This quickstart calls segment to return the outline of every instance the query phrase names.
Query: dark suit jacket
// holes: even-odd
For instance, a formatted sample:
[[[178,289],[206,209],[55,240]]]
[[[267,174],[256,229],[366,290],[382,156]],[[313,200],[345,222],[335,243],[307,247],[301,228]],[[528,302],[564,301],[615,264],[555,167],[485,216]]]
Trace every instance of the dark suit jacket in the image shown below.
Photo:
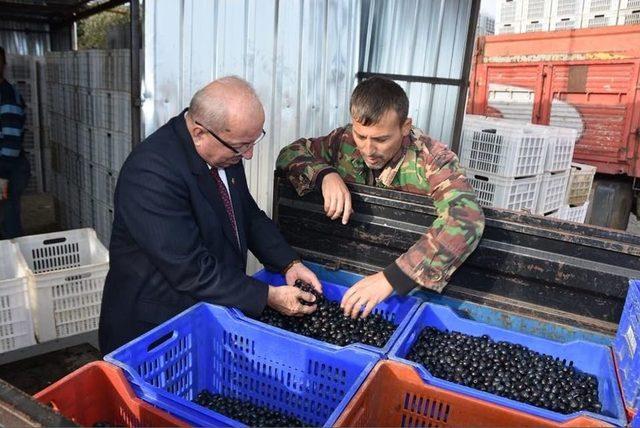
[[[196,152],[183,115],[173,118],[134,149],[122,168],[115,191],[115,209],[110,248],[110,268],[104,289],[99,330],[101,352],[106,354],[200,301],[239,308],[249,315],[258,315],[266,306],[268,285],[245,275],[248,248],[264,264],[278,270],[287,266],[297,256],[270,219],[259,208],[249,192],[242,163],[225,169],[234,208],[240,241],[239,249],[232,226],[206,163]]]

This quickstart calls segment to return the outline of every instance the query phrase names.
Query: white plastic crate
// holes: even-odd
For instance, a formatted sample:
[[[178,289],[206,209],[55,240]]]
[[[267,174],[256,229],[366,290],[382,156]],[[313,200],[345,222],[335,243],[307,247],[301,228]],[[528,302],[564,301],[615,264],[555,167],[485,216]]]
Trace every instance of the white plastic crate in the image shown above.
[[[469,115],[465,117],[461,146],[460,160],[462,165],[472,170],[484,172],[505,177],[521,177],[537,175],[543,172],[546,138],[546,132],[540,127],[535,128],[519,123],[496,119],[487,119]]]
[[[620,0],[585,0],[583,11],[583,14],[588,15],[596,14],[601,13],[617,13],[620,4]]]
[[[540,188],[541,180],[541,176],[537,176],[521,178],[506,178],[497,176],[489,175],[483,172],[467,170],[466,175],[468,180],[475,191],[477,199],[482,206],[508,209],[516,211],[523,210],[534,212],[537,204]]]
[[[579,17],[582,13],[584,5],[584,0],[552,0],[551,15],[552,19],[560,17],[577,16]]]
[[[543,174],[540,189],[538,200],[535,212],[539,214],[545,214],[559,209],[564,204],[569,176],[569,171],[563,171],[565,172],[547,173]]]
[[[619,9],[620,10],[624,10],[640,8],[640,0],[620,0]]]
[[[597,168],[593,166],[579,163],[572,163],[571,168],[570,179],[569,177],[565,203],[573,205],[581,205],[588,201],[590,194],[593,181]]]
[[[585,202],[584,204],[576,206],[568,205],[563,205],[560,210],[559,217],[564,220],[579,223],[585,223],[586,215],[588,210],[589,202]]]
[[[583,28],[596,28],[616,25],[618,14],[616,10],[615,12],[605,12],[585,14],[583,16],[581,26]]]
[[[515,34],[520,33],[521,25],[522,24],[518,21],[519,22],[512,22],[498,25],[496,28],[496,34],[500,35],[509,34]]]
[[[551,172],[565,171],[570,168],[578,132],[574,129],[557,127],[548,127],[548,134],[546,150],[545,163],[544,172]]]
[[[29,285],[37,338],[39,342],[43,342],[98,329],[102,292],[109,264],[108,253],[92,229],[80,229],[20,238],[15,240],[32,273]]]
[[[547,19],[536,20],[526,21],[522,32],[532,32],[549,31],[550,27],[550,21]]]
[[[572,29],[576,29],[580,28],[581,22],[581,15],[575,15],[577,16],[565,17],[561,17],[551,20],[550,25],[550,30],[553,31],[567,30]]]
[[[617,20],[617,25],[633,25],[640,24],[640,6],[633,9],[621,10],[619,12]]]
[[[523,13],[524,19],[529,21],[534,20],[548,20],[551,14],[552,8],[552,0],[524,0],[523,7]]]
[[[29,270],[17,246],[9,240],[0,241],[0,353],[35,344],[34,328],[30,308],[28,293]]]
[[[523,0],[500,0],[497,6],[497,17],[496,22],[501,24],[505,23],[509,23],[523,19]]]

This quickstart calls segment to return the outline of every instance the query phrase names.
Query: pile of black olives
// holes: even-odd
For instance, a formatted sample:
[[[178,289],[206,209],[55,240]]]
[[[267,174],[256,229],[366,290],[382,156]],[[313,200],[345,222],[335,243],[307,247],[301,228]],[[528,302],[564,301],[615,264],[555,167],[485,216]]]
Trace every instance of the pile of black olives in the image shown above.
[[[373,314],[364,319],[360,318],[354,319],[345,316],[338,303],[326,299],[309,284],[298,280],[294,285],[305,291],[313,294],[316,298],[317,308],[314,313],[300,317],[282,315],[268,306],[258,319],[263,322],[280,328],[340,346],[344,346],[354,343],[362,343],[378,347],[383,347],[398,327],[378,314]],[[302,304],[310,304],[306,302],[301,301]]]
[[[197,404],[208,408],[235,420],[239,421],[251,427],[300,427],[305,426],[301,421],[294,417],[288,416],[264,407],[254,405],[247,401],[224,396],[217,394],[213,394],[209,391],[203,390],[198,395],[194,401]]]
[[[477,337],[455,332],[441,331],[431,326],[423,330],[407,356],[407,359],[424,365],[430,373],[439,378],[518,401],[566,414],[584,410],[600,413],[603,408],[598,398],[598,381],[596,377],[580,372],[569,362],[533,351],[524,346],[503,341],[495,342],[486,335]]]

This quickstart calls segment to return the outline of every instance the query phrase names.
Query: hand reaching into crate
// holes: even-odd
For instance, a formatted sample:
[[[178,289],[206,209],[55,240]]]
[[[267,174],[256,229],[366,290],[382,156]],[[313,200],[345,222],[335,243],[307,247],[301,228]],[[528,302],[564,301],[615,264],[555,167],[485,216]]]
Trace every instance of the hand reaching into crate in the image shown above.
[[[377,273],[364,278],[350,288],[344,296],[341,303],[341,307],[344,311],[345,316],[349,316],[355,319],[361,311],[361,318],[367,317],[377,305],[389,296],[393,292],[393,288],[381,271]]]
[[[304,291],[297,287],[288,285],[276,287],[274,286],[269,286],[267,305],[281,314],[291,316],[300,316],[313,313],[318,308],[315,303],[316,299],[313,294]],[[311,305],[301,303],[303,302],[314,303]]]

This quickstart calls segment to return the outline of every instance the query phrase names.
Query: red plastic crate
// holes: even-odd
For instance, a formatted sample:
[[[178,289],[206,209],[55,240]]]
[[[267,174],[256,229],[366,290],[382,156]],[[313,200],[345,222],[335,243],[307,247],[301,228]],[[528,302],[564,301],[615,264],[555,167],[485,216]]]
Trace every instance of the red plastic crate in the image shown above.
[[[605,422],[585,417],[578,417],[562,424],[513,409],[464,395],[425,383],[411,366],[397,362],[386,360],[378,363],[336,422],[337,427],[367,427],[371,426],[382,427],[392,426],[397,427],[446,427],[450,426],[499,427],[513,426],[522,427],[580,427],[609,426]]]
[[[106,422],[109,426],[148,427],[185,427],[187,424],[163,411],[152,406],[136,397],[131,387],[120,369],[106,362],[98,361],[86,365],[38,393],[33,397],[44,404],[49,405],[69,419],[82,426],[92,426],[99,422]]]

